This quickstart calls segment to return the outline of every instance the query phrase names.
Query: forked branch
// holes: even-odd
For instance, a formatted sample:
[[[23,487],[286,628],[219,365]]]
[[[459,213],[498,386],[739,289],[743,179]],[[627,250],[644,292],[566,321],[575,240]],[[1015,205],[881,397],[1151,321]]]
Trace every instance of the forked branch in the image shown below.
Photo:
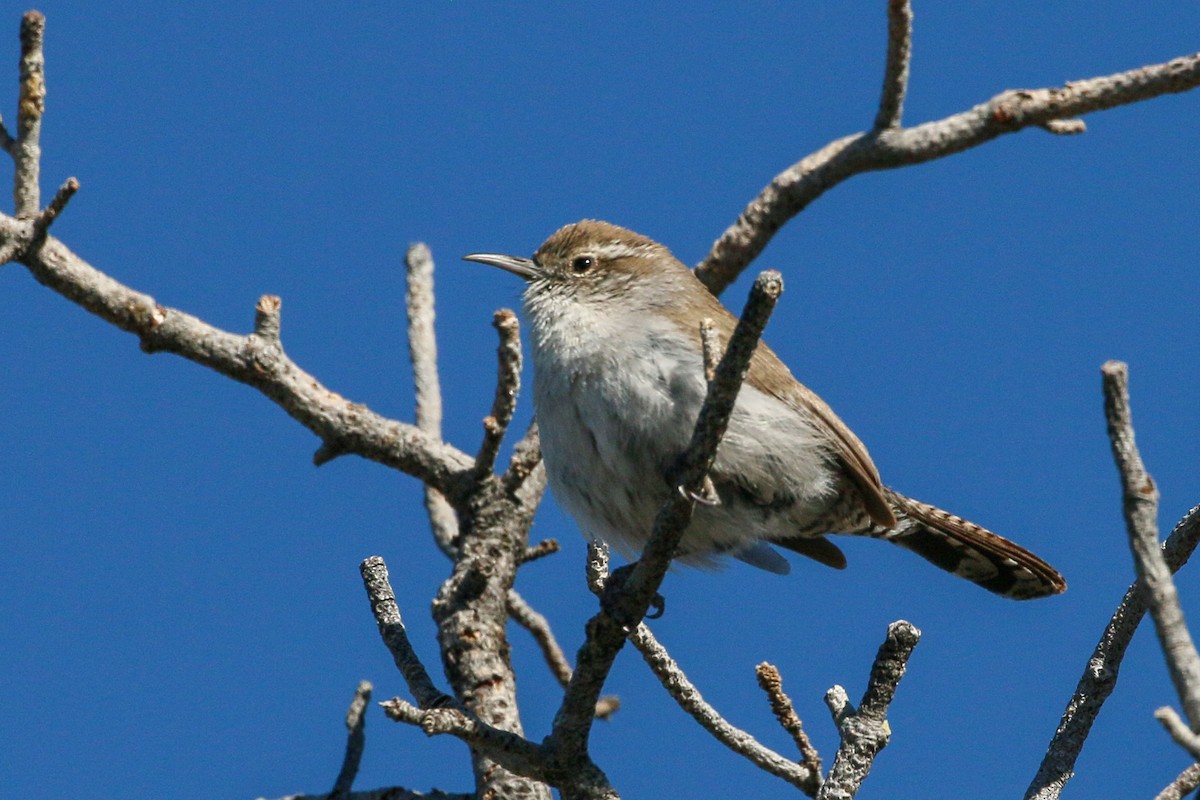
[[[1123,490],[1123,505],[1131,551],[1134,559],[1138,580],[1142,585],[1171,677],[1190,724],[1186,727],[1171,708],[1159,709],[1157,715],[1175,739],[1200,761],[1200,740],[1194,732],[1200,724],[1200,660],[1184,618],[1171,572],[1159,548],[1157,518],[1158,490],[1144,466],[1136,445],[1129,402],[1127,365],[1111,360],[1102,367],[1106,417],[1109,435]]]
[[[810,797],[815,796],[820,783],[819,758],[814,769],[808,762],[798,763],[761,744],[755,737],[731,724],[709,703],[643,622],[631,634],[630,639],[659,681],[681,708],[718,741],[766,772],[787,781]]]
[[[880,112],[873,131],[849,135],[828,144],[777,175],[743,210],[735,222],[721,235],[694,271],[714,294],[719,294],[755,259],[781,227],[829,189],[857,174],[917,164],[951,155],[1029,127],[1049,128],[1057,132],[1078,132],[1080,124],[1074,117],[1167,94],[1188,91],[1200,85],[1200,53],[1116,74],[1070,82],[1061,87],[1006,91],[964,112],[909,128],[898,127],[903,84],[900,53],[907,40],[896,36],[896,29],[904,25],[903,15],[894,10],[903,4],[890,0],[891,15],[888,72]]]
[[[871,671],[867,687],[857,710],[851,708],[844,689],[835,685],[825,698],[841,736],[841,742],[829,774],[816,796],[818,800],[847,800],[853,797],[871,769],[874,759],[890,738],[890,729],[885,717],[899,682],[906,670],[907,662],[920,638],[920,631],[908,622],[901,620],[891,624],[884,642],[879,649]]]
[[[1147,590],[1147,576],[1141,574],[1127,590],[1090,657],[1036,774],[1026,792],[1024,800],[1056,800],[1074,773],[1075,762],[1103,705],[1116,686],[1125,652],[1148,607],[1152,592]],[[1147,550],[1157,552],[1167,573],[1177,572],[1187,562],[1200,540],[1200,505],[1193,507],[1177,524],[1165,542],[1158,547],[1155,517],[1157,494],[1136,450],[1128,402],[1126,366],[1115,362],[1110,362],[1103,367],[1105,404],[1110,439],[1122,479],[1125,513],[1130,531],[1149,529],[1148,538],[1137,533],[1131,543],[1145,559]],[[1156,577],[1161,586],[1162,574]],[[1148,559],[1158,561],[1153,554]]]
[[[96,316],[138,336],[145,352],[172,352],[258,390],[325,441],[319,461],[346,454],[355,454],[415,476],[454,500],[471,490],[473,459],[463,452],[407,424],[385,418],[331,391],[290,359],[276,342],[272,347],[260,339],[228,333],[182,311],[159,304],[151,297],[125,286],[83,261],[54,237],[48,237],[43,247],[21,258],[36,279]],[[7,242],[29,236],[21,221],[0,214],[0,241]]]

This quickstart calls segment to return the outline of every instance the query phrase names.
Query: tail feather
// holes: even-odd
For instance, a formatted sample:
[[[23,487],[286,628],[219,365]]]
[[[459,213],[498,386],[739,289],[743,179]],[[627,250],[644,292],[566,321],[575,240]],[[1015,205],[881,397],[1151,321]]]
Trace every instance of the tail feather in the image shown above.
[[[1054,568],[1026,549],[973,523],[932,506],[885,488],[885,495],[897,512],[898,524],[892,528],[872,527],[867,535],[887,540],[916,553],[940,568],[971,581],[997,594],[1014,599],[1031,599],[1062,593],[1066,588],[1066,581]]]

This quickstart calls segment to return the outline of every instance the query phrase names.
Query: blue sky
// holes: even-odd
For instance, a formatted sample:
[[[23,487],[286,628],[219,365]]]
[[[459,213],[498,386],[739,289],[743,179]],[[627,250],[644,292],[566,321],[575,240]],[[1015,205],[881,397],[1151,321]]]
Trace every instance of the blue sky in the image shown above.
[[[403,252],[411,241],[429,242],[438,263],[438,314],[448,440],[473,452],[495,379],[492,310],[519,303],[516,279],[457,259],[476,250],[529,254],[557,226],[586,216],[607,219],[659,239],[693,264],[771,176],[831,139],[868,127],[874,116],[884,51],[884,4],[511,4],[46,3],[49,95],[43,140],[44,193],[72,174],[83,187],[53,231],[85,259],[125,283],[229,330],[248,331],[259,294],[282,294],[284,347],[330,388],[393,418],[412,420],[403,313]],[[1032,548],[1068,576],[1067,595],[1026,605],[1002,601],[877,541],[845,542],[850,568],[841,574],[802,562],[784,579],[735,564],[717,573],[676,570],[665,585],[669,613],[653,627],[703,692],[731,720],[786,753],[788,745],[754,683],[754,664],[772,660],[827,762],[837,741],[820,697],[835,682],[857,699],[887,622],[904,617],[925,631],[891,711],[892,736],[861,796],[1012,797],[1023,793],[1102,627],[1131,578],[1117,482],[1103,428],[1098,366],[1109,357],[1130,362],[1134,416],[1142,452],[1161,489],[1164,530],[1200,499],[1196,340],[1199,93],[1091,115],[1083,137],[1025,132],[931,165],[852,178],[787,226],[725,299],[738,308],[757,269],[781,269],[788,288],[766,334],[783,359],[860,434],[889,485],[969,517]],[[94,319],[12,266],[0,270],[0,452],[0,651],[0,793],[11,797],[242,798],[329,790],[342,759],[344,710],[359,679],[375,681],[378,699],[407,693],[378,637],[356,573],[363,556],[384,555],[418,650],[439,674],[429,603],[448,566],[429,539],[415,480],[354,458],[312,468],[316,439],[255,392],[169,355],[144,356],[133,338]],[[1196,51],[1200,11],[1193,3],[918,3],[908,124],[944,117],[1010,88],[1048,86]],[[795,796],[715,743],[684,718],[631,650],[619,658],[609,688],[625,705],[594,737],[594,755],[624,796]],[[1188,763],[1150,715],[1175,699],[1149,626],[1139,633],[1068,791],[1078,796],[1152,796]],[[358,787],[471,788],[465,747],[390,723],[373,710]],[[564,552],[523,570],[517,584],[573,653],[595,603],[583,584],[583,540],[549,501],[534,534],[559,537]],[[560,695],[526,633],[511,631],[526,730],[541,739]],[[20,5],[0,6],[7,81],[0,107],[13,114]],[[1196,615],[1197,579],[1187,570],[1179,582],[1186,610]]]

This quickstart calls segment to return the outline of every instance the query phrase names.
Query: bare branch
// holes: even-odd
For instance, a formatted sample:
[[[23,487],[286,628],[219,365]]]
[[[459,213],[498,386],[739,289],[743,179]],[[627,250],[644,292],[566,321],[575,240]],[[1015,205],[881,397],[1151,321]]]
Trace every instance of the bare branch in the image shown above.
[[[48,229],[65,208],[80,186],[79,180],[71,176],[59,189],[50,204],[37,215],[34,219],[29,247],[36,248],[43,242]]]
[[[716,329],[714,321],[710,318],[704,318],[701,322],[700,332],[704,365],[705,381],[710,384],[715,379],[716,369],[722,354],[719,332]]]
[[[7,152],[11,156],[16,156],[16,141],[9,132],[3,120],[2,116],[0,116],[0,148]]]
[[[370,682],[365,680],[360,682],[347,712],[345,723],[349,733],[343,764],[329,796],[330,800],[348,800],[353,783],[357,775],[365,747],[365,710],[370,700],[373,686]]]
[[[1200,787],[1200,763],[1188,767],[1157,795],[1155,800],[1181,800]]]
[[[239,336],[214,327],[186,313],[158,304],[153,298],[121,284],[86,263],[53,237],[48,237],[43,247],[20,258],[37,280],[97,316],[138,336],[145,352],[171,352],[255,388],[324,440],[323,452],[334,455],[350,452],[405,472],[443,491],[452,499],[463,496],[471,488],[471,457],[412,426],[382,418],[361,404],[351,402],[327,388],[289,359],[277,342],[254,336]],[[29,223],[0,214],[0,246],[27,235]]]
[[[695,497],[701,491],[729,419],[752,354],[784,285],[778,272],[766,271],[756,280],[749,299],[716,372],[698,416],[692,439],[680,460],[677,478],[683,491],[674,493],[657,515],[651,535],[638,562],[631,567],[626,580],[613,591],[611,578],[607,583],[600,610],[587,624],[587,637],[576,658],[576,669],[546,743],[560,766],[585,759],[597,699],[615,659],[630,632],[643,619],[660,586],[683,533],[691,519]],[[595,547],[588,556],[599,553]]]
[[[16,222],[23,227],[0,245],[0,265],[24,258],[31,252],[35,251],[44,244],[49,227],[61,213],[80,186],[79,181],[72,176],[62,185],[49,205],[30,220],[23,219]]]
[[[1058,88],[1006,91],[973,108],[950,117],[909,128],[898,128],[854,134],[834,141],[785,170],[772,180],[719,238],[703,261],[695,269],[697,275],[715,295],[724,290],[761,251],[782,226],[830,188],[857,174],[925,162],[954,154],[1028,127],[1042,127],[1055,120],[1066,119],[1167,94],[1187,91],[1200,85],[1200,53],[1121,73],[1072,82]]]
[[[516,444],[507,469],[501,479],[506,491],[515,496],[527,505],[536,506],[540,501],[546,487],[546,473],[541,460],[540,437],[535,419],[530,425],[524,437]]]
[[[610,719],[614,714],[620,710],[621,705],[619,697],[615,695],[603,695],[597,702],[595,716],[597,719],[606,720]]]
[[[421,242],[410,246],[406,254],[406,307],[408,323],[409,354],[413,369],[417,426],[419,430],[440,440],[442,436],[442,401],[437,362],[437,345],[435,333],[434,262],[428,247]],[[436,488],[424,485],[424,502],[434,538],[441,551],[452,558],[459,533],[458,520],[453,508]]]
[[[14,200],[17,218],[32,218],[38,214],[40,207],[40,134],[46,94],[44,50],[45,17],[38,11],[28,11],[23,17],[20,33],[21,51],[17,138],[12,150],[15,163]]]
[[[879,649],[871,670],[869,681],[857,712],[860,717],[865,716],[878,721],[884,721],[889,705],[894,698],[896,689],[906,670],[907,662],[922,633],[908,621],[900,620],[889,625],[886,639]]]
[[[753,736],[729,723],[709,704],[679,666],[644,623],[640,623],[629,638],[660,682],[680,707],[719,742],[765,771],[780,778],[801,790],[810,797],[814,796],[820,783],[819,771],[815,771],[807,765],[794,762],[758,742]]]
[[[435,320],[434,263],[430,250],[424,243],[413,243],[406,252],[406,303],[409,351],[412,364],[416,399],[416,416],[418,428],[430,434],[440,436],[442,425],[442,400],[437,364],[438,354],[434,324]]]
[[[557,539],[549,538],[541,541],[536,545],[527,548],[519,558],[520,564],[523,565],[557,553],[560,549],[560,545]]]
[[[497,350],[498,370],[497,383],[491,413],[483,421],[485,435],[476,458],[475,469],[477,474],[484,475],[492,471],[503,438],[514,413],[519,389],[522,358],[518,319],[510,309],[502,309],[496,312],[492,323],[499,335],[500,343]]]
[[[30,245],[33,240],[33,225],[31,220],[15,220],[13,235],[0,242],[0,266],[7,264],[18,259],[30,250]]]
[[[834,726],[840,729],[847,718],[854,714],[855,710],[850,702],[848,694],[844,687],[835,684],[825,693],[824,700],[830,712]]]
[[[1176,743],[1185,749],[1192,758],[1200,761],[1200,736],[1193,732],[1172,708],[1167,705],[1156,710],[1154,716],[1160,722]]]
[[[1084,133],[1088,130],[1086,124],[1083,119],[1073,118],[1068,119],[1053,119],[1043,123],[1041,127],[1052,134],[1061,135],[1075,135]]]
[[[900,680],[905,673],[907,662],[920,637],[920,631],[906,621],[901,620],[890,624],[885,642],[881,646],[872,667],[867,688],[857,711],[850,711],[843,692],[831,701],[832,689],[826,699],[839,725],[841,743],[829,775],[816,795],[819,800],[840,800],[854,796],[869,772],[877,754],[888,742],[890,735],[886,714]]]
[[[1171,573],[1161,553],[1157,524],[1158,490],[1144,466],[1136,445],[1128,396],[1128,366],[1121,362],[1109,361],[1102,368],[1106,419],[1114,457],[1121,477],[1124,515],[1138,580],[1142,584],[1171,677],[1193,730],[1200,726],[1200,660],[1185,621]]]
[[[545,773],[541,748],[522,737],[487,724],[460,708],[419,708],[398,697],[380,704],[389,718],[419,727],[429,736],[449,734],[467,743],[513,773],[542,781]]]
[[[587,584],[590,591],[597,596],[602,596],[609,574],[610,553],[607,544],[599,540],[591,540],[588,544],[588,555],[586,565]]]
[[[279,345],[281,329],[281,313],[282,299],[276,295],[262,295],[255,307],[254,335],[263,339],[273,345]]]
[[[386,565],[381,557],[373,556],[362,561],[360,569],[364,583],[381,636],[413,695],[422,709],[458,706],[456,701],[436,688],[408,639],[405,627],[389,579]]]
[[[1116,686],[1122,661],[1128,646],[1147,608],[1141,582],[1137,580],[1126,592],[1085,665],[1083,673],[1064,711],[1059,725],[1035,776],[1025,794],[1025,800],[1056,800],[1074,773],[1074,765],[1093,724],[1103,705]],[[1163,555],[1170,569],[1175,573],[1186,563],[1200,540],[1200,505],[1196,505],[1182,518],[1162,547]]]
[[[822,761],[817,750],[805,731],[791,700],[784,691],[782,685],[782,678],[777,668],[770,663],[762,662],[756,668],[756,676],[760,687],[766,692],[774,715],[781,726],[791,737],[801,755],[801,763],[810,768],[816,779],[814,783],[814,792],[820,786]]]
[[[553,675],[564,688],[570,683],[572,669],[563,651],[558,643],[546,618],[529,605],[519,593],[510,589],[508,595],[508,612],[511,618],[532,634],[539,646]]]
[[[909,77],[912,44],[913,14],[909,0],[888,0],[888,42],[885,72],[879,109],[874,125],[875,131],[898,128],[901,124],[903,105]]]

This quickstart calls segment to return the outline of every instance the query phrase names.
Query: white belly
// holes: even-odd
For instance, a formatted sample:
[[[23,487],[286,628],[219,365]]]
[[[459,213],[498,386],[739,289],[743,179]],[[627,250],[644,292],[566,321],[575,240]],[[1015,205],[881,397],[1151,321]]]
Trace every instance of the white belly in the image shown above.
[[[635,555],[649,536],[656,513],[674,489],[667,481],[668,469],[689,443],[705,390],[697,333],[695,346],[665,320],[659,325],[628,319],[585,320],[583,326],[554,325],[551,330],[538,329],[534,350],[534,398],[550,485],[558,502],[573,516],[589,537],[602,539],[628,555]],[[749,386],[744,386],[713,471],[743,477],[762,504],[724,503],[715,507],[699,506],[681,545],[683,560],[707,564],[714,553],[737,551],[762,538],[793,533],[831,501],[832,485],[823,445],[795,409]],[[613,336],[620,336],[627,346],[613,347]]]

